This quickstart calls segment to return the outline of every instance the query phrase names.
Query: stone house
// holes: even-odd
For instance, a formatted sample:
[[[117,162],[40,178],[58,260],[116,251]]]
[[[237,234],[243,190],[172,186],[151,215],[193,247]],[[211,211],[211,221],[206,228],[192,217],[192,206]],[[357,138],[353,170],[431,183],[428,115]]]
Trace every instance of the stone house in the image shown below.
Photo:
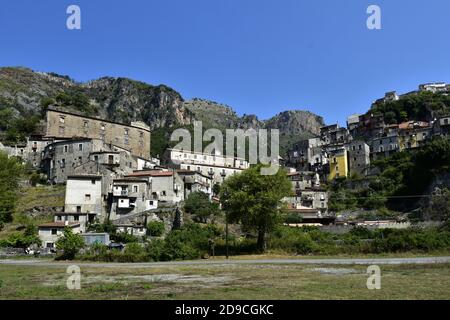
[[[66,138],[71,139],[75,137],[81,137],[101,140],[107,144],[111,144],[130,151],[135,156],[146,158],[150,158],[150,129],[146,124],[139,122],[133,122],[129,125],[114,122],[103,119],[88,117],[51,108],[47,109],[46,137]]]
[[[363,141],[354,141],[346,145],[348,152],[349,174],[356,173],[363,176],[365,175],[370,165],[370,146]]]
[[[109,216],[111,220],[116,220],[126,215],[139,213],[158,208],[158,200],[152,198],[149,186],[149,181],[143,178],[135,178],[127,177],[129,178],[115,179],[113,180],[112,193],[112,201]]]
[[[55,248],[55,244],[59,237],[61,237],[63,233],[65,227],[71,228],[74,234],[78,234],[82,232],[80,227],[80,223],[74,222],[65,221],[63,222],[54,222],[42,224],[38,226],[38,233],[39,237],[42,242],[42,248]]]
[[[165,203],[178,203],[184,200],[184,184],[182,178],[174,171],[149,170],[145,171],[137,171],[130,174],[124,178],[142,178],[148,181],[149,185],[150,195],[149,194],[151,200],[158,200],[158,203],[162,202]]]

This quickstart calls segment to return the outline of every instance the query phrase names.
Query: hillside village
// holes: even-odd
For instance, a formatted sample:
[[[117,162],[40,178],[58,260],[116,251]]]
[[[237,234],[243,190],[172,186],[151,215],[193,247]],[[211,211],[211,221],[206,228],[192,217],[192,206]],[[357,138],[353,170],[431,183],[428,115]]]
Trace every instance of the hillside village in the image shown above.
[[[217,188],[229,177],[250,167],[248,161],[219,154],[206,154],[174,149],[166,150],[168,162],[151,156],[151,127],[139,121],[126,124],[49,106],[46,111],[45,122],[40,133],[28,136],[26,144],[10,146],[0,145],[0,150],[5,152],[11,157],[18,157],[40,172],[49,185],[65,185],[65,207],[53,214],[53,220],[38,226],[43,249],[52,250],[66,227],[83,236],[87,243],[99,242],[110,245],[109,234],[90,232],[89,225],[112,222],[118,231],[140,237],[148,234],[147,226],[150,221],[161,221],[161,213],[165,213],[165,226],[169,228],[183,223],[183,203],[191,193],[202,192],[208,195],[210,201],[219,203]],[[340,127],[336,124],[322,127],[319,134],[315,137],[297,142],[288,152],[281,164],[291,182],[293,195],[284,200],[290,212],[301,216],[303,225],[328,225],[336,223],[336,212],[329,209],[329,191],[326,186],[335,179],[357,175],[363,177],[376,174],[371,165],[373,161],[390,156],[397,152],[418,149],[431,138],[437,136],[448,136],[450,129],[450,115],[435,114],[431,111],[428,121],[411,120],[398,123],[386,123],[384,116],[370,113],[348,116],[347,127]],[[442,83],[420,85],[417,92],[431,92],[447,95],[450,90],[450,85]],[[394,92],[390,92],[377,102],[397,101],[402,98]],[[394,220],[375,223],[396,224]]]

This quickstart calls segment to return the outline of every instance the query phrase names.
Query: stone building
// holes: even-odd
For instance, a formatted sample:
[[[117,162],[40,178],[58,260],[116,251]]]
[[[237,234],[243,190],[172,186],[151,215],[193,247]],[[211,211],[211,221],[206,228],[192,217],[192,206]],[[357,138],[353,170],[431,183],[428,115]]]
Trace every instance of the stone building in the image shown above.
[[[102,140],[96,139],[81,139],[64,140],[52,143],[45,147],[41,164],[41,171],[47,175],[47,179],[52,183],[61,184],[66,182],[68,176],[80,174],[103,174],[115,177],[127,174],[132,172],[138,168],[136,157],[132,156],[130,152],[114,146],[105,144]]]
[[[190,194],[196,192],[202,192],[209,195],[211,198],[213,186],[212,182],[212,178],[197,171],[183,170],[181,169],[176,171],[178,175],[182,178],[184,186],[184,198],[187,199]]]
[[[42,224],[38,226],[38,233],[39,237],[42,242],[42,247],[51,249],[55,248],[55,244],[59,237],[61,237],[63,233],[65,227],[71,228],[73,233],[78,234],[82,232],[80,227],[80,223],[74,222],[65,221],[63,222],[53,222]]]
[[[313,172],[293,172],[288,174],[288,178],[291,180],[292,186],[292,196],[284,198],[284,202],[287,204],[289,209],[293,210],[314,209],[318,215],[326,214],[328,211],[328,194],[325,189],[321,188],[318,174]]]
[[[423,145],[432,135],[432,129],[429,123],[420,121],[410,121],[399,124],[399,147],[400,151],[407,149],[412,149],[417,148]]]
[[[294,145],[293,149],[289,151],[288,163],[293,166],[300,171],[313,171],[317,172],[322,171],[322,167],[328,163],[328,159],[323,149],[325,142],[319,138],[313,138],[311,139],[303,140]]]
[[[149,170],[145,171],[137,171],[130,174],[124,178],[138,178],[147,180],[149,184],[149,196],[151,200],[158,200],[158,206],[160,202],[164,203],[177,204],[184,200],[184,186],[182,178],[176,172],[172,170],[168,171],[154,170]]]
[[[158,208],[158,200],[152,197],[149,186],[150,182],[143,178],[135,178],[127,177],[129,178],[116,179],[113,181],[112,192],[112,202],[109,217],[112,220],[116,220],[121,218],[126,215],[137,213],[141,213],[150,210]]]
[[[363,176],[367,174],[366,173],[370,165],[370,146],[363,141],[353,141],[347,145],[348,154],[349,174],[356,173]]]
[[[393,154],[399,151],[399,138],[397,132],[393,132],[381,137],[375,138],[371,142],[370,150],[371,148],[371,160],[375,160],[391,156]]]
[[[445,116],[441,117],[440,118],[433,122],[433,131],[434,135],[440,135],[446,137],[450,137],[450,115]]]
[[[134,155],[139,157],[150,158],[150,130],[148,126],[140,122],[133,122],[129,125],[113,122],[106,120],[83,116],[54,109],[48,109],[47,114],[47,118],[46,137],[69,138],[79,137],[97,139],[101,140],[106,143],[128,150]]]

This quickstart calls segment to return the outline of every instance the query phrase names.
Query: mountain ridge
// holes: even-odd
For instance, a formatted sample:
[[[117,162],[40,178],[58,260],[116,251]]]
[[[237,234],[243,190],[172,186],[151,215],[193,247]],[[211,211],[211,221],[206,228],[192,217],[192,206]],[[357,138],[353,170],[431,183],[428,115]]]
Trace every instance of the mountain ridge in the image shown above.
[[[293,143],[305,138],[319,134],[319,128],[325,124],[323,118],[309,111],[301,110],[290,110],[281,112],[266,120],[261,120],[255,115],[245,115],[239,116],[233,108],[228,105],[197,97],[186,101],[178,91],[164,84],[154,85],[123,77],[112,77],[106,76],[85,82],[78,82],[66,75],[61,75],[51,72],[40,72],[24,67],[0,67],[0,112],[7,113],[14,119],[36,117],[42,120],[46,108],[50,106],[56,106],[67,111],[76,111],[83,114],[107,119],[118,122],[127,123],[134,121],[143,121],[153,130],[192,125],[193,121],[198,120],[203,121],[205,129],[210,128],[217,128],[221,130],[231,128],[280,129],[282,149],[286,150]],[[8,129],[0,124],[0,134]]]

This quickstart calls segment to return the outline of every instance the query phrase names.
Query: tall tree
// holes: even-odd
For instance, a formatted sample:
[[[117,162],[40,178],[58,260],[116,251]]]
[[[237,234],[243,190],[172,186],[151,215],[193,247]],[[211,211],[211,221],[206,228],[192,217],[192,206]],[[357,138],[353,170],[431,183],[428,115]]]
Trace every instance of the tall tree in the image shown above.
[[[282,198],[292,195],[291,184],[284,170],[280,169],[275,175],[261,175],[261,171],[262,165],[257,165],[238,174],[229,177],[224,183],[221,188],[220,197],[223,208],[227,215],[228,222],[233,223],[241,223],[244,231],[252,231],[257,233],[257,246],[260,252],[266,251],[267,238],[267,234],[273,230],[282,220],[283,205]]]
[[[220,212],[219,205],[210,201],[209,197],[206,193],[202,192],[195,192],[191,193],[185,202],[184,206],[184,210],[188,213],[194,215],[194,219],[196,222],[207,223],[209,218],[212,216],[217,216]]]
[[[12,216],[18,197],[18,181],[20,177],[23,172],[23,166],[18,160],[14,158],[10,158],[4,153],[0,151],[0,222],[12,222]]]

